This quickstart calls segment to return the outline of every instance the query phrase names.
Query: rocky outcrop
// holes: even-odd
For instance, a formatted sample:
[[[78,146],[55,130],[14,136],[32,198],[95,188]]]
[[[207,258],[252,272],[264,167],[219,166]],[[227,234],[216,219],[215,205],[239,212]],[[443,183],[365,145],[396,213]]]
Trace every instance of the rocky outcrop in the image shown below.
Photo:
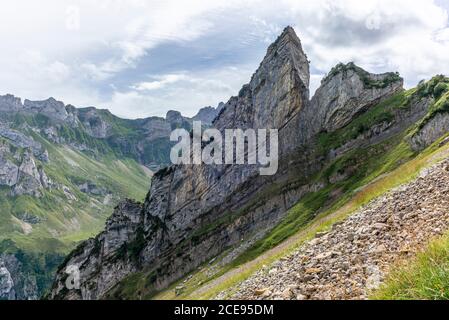
[[[171,126],[169,122],[162,118],[156,117],[146,119],[142,120],[142,122],[141,126],[146,133],[148,141],[152,141],[169,137],[169,136],[171,132]]]
[[[0,185],[4,186],[8,186],[11,187],[17,184],[18,180],[18,168],[15,164],[10,161],[6,159],[5,160],[1,154],[0,157]]]
[[[97,109],[92,107],[90,108],[80,109],[76,112],[78,117],[84,128],[91,137],[103,139],[109,137],[113,134],[112,129],[112,123],[110,123],[104,118],[103,114],[107,114],[108,116],[113,117],[114,116],[108,112],[110,111],[103,110],[101,112]]]
[[[346,65],[340,64],[334,68],[324,80],[311,101],[311,111],[314,117],[314,123],[320,123],[316,128],[327,132],[331,132],[346,125],[357,115],[365,111],[370,107],[378,103],[386,97],[403,90],[403,79],[394,73],[379,74],[379,75],[369,73],[351,63]]]
[[[213,122],[213,121],[218,115],[223,107],[224,107],[224,103],[220,103],[217,107],[218,108],[214,108],[210,106],[202,108],[192,119],[194,121],[200,121],[205,124],[210,126]]]
[[[309,190],[323,188],[324,184],[309,184],[309,178],[323,168],[327,156],[318,152],[316,146],[316,134],[324,130],[335,130],[347,124],[357,115],[382,100],[401,90],[402,78],[386,81],[386,75],[354,74],[344,71],[338,71],[325,81],[316,98],[309,102],[309,63],[300,42],[293,29],[288,27],[268,50],[266,56],[248,84],[243,87],[238,96],[230,98],[212,124],[219,130],[252,128],[279,129],[280,168],[274,177],[259,176],[258,166],[173,166],[160,171],[153,177],[151,189],[140,213],[142,224],[141,237],[131,254],[129,249],[125,254],[116,247],[108,255],[119,255],[120,259],[109,259],[107,263],[98,263],[98,257],[90,249],[70,256],[62,268],[82,260],[81,272],[88,272],[89,276],[81,279],[81,291],[64,291],[64,274],[58,274],[50,298],[96,299],[110,295],[120,297],[121,281],[128,275],[137,271],[148,274],[148,285],[155,290],[161,289],[225,250],[257,234],[262,234],[276,225],[289,209]],[[390,124],[388,130],[379,129],[378,136],[384,138],[393,135],[395,124]],[[111,274],[105,281],[104,264]],[[315,114],[328,115],[325,122]],[[91,240],[84,245],[93,249],[94,245]],[[129,242],[134,243],[134,235]],[[345,89],[338,90],[337,85]],[[101,235],[106,237],[107,231]]]
[[[0,137],[6,138],[9,143],[17,148],[31,149],[33,153],[36,157],[39,157],[46,152],[45,151],[40,143],[34,140],[34,139],[19,131],[11,128],[9,126],[0,124]]]
[[[169,123],[170,127],[170,133],[172,128],[182,128],[186,126],[190,126],[189,122],[183,117],[182,116],[180,112],[171,110],[172,111],[168,111],[166,115],[166,121]]]
[[[12,196],[31,195],[39,198],[42,194],[40,190],[49,188],[51,186],[51,182],[45,173],[42,167],[38,167],[34,158],[31,153],[26,151],[22,156],[22,160],[17,172],[17,178],[16,182],[13,186],[11,193]]]
[[[63,102],[57,100],[53,98],[48,99],[43,101],[31,101],[26,99],[23,106],[26,111],[33,113],[38,113],[46,116],[50,118],[55,120],[64,122],[70,117]]]
[[[24,213],[17,214],[16,217],[22,221],[28,224],[33,225],[39,224],[42,220],[43,219],[28,212],[22,212]]]
[[[45,163],[49,161],[47,150],[42,151],[43,149],[41,145],[30,138],[19,132],[12,130],[3,128],[0,132],[7,140],[0,142],[0,186],[4,186],[11,187],[11,196],[26,195],[30,195],[38,197],[41,195],[41,190],[50,188],[52,183],[45,173],[43,167],[37,165],[37,161],[35,156]],[[23,148],[26,149],[22,152],[16,148]]]
[[[96,196],[104,196],[111,193],[106,189],[101,187],[100,187],[93,183],[89,182],[86,182],[78,186],[79,190],[84,193]]]
[[[410,142],[412,148],[416,151],[421,151],[434,142],[449,131],[449,113],[438,113],[431,119],[417,132],[411,137]]]
[[[16,295],[14,289],[14,283],[12,279],[11,275],[7,268],[5,267],[4,263],[0,258],[0,300],[15,300]]]
[[[449,203],[446,196],[449,191],[449,159],[431,168],[424,170],[417,180],[403,186],[372,202],[342,222],[335,224],[330,232],[319,235],[288,256],[263,269],[234,289],[230,299],[285,299],[289,300],[322,299],[366,299],[372,290],[378,288],[390,270],[399,261],[412,257],[434,237],[442,235],[449,227]],[[221,293],[218,298],[226,297],[227,293]]]
[[[17,112],[21,109],[22,105],[21,99],[9,94],[8,94],[4,96],[0,96],[0,111],[3,112]]]
[[[58,283],[51,296],[54,299],[94,299],[106,292],[116,285],[118,281],[128,274],[137,270],[136,260],[127,261],[126,257],[128,253],[137,254],[139,249],[138,247],[142,239],[143,234],[141,229],[142,225],[142,204],[130,200],[126,200],[117,206],[113,214],[107,221],[105,231],[95,238],[82,243],[66,260],[66,262],[57,277]],[[68,276],[66,272],[68,268],[76,267],[80,272],[80,278],[82,282],[82,287],[78,290],[68,290],[65,283]]]

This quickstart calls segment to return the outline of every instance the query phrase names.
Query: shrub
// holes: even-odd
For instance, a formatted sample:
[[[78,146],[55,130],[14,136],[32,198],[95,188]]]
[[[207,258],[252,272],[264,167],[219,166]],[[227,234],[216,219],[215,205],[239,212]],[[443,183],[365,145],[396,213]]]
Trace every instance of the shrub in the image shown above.
[[[375,80],[371,78],[369,73],[356,65],[352,62],[347,64],[339,63],[336,67],[332,68],[328,75],[322,80],[322,84],[326,82],[339,73],[344,73],[351,70],[358,74],[364,84],[365,88],[369,89],[372,88],[376,88],[380,89],[388,87],[389,85],[398,81],[403,81],[398,72],[392,72],[385,74],[385,77],[381,80]]]
[[[439,98],[441,97],[443,93],[447,90],[447,85],[445,83],[441,82],[435,86],[435,87],[433,91],[434,97],[438,99]]]

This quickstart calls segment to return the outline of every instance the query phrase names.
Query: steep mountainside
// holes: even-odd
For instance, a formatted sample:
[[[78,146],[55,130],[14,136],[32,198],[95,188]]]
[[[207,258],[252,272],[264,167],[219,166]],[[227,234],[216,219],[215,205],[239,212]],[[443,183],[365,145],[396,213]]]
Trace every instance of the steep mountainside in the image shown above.
[[[423,172],[417,180],[405,185],[374,201],[341,223],[335,224],[330,232],[321,234],[316,238],[305,244],[298,250],[272,265],[268,266],[238,286],[237,292],[230,295],[232,299],[333,299],[367,299],[372,290],[377,289],[390,271],[398,261],[411,257],[431,239],[442,234],[449,229],[449,202],[447,198],[449,177],[449,159]],[[442,284],[441,297],[447,296],[447,284]],[[431,291],[436,288],[430,287],[426,290]],[[438,292],[433,295],[438,298]]]
[[[226,261],[241,260],[259,254],[285,239],[301,227],[314,219],[321,209],[340,204],[365,183],[391,170],[445,133],[444,120],[448,82],[445,77],[438,77],[416,89],[405,91],[402,86],[403,82],[397,73],[371,74],[352,64],[339,65],[330,72],[313,98],[309,101],[309,62],[293,29],[288,27],[268,49],[267,54],[248,85],[244,86],[238,95],[227,102],[213,124],[219,130],[241,128],[279,128],[280,157],[278,174],[270,177],[260,176],[257,166],[172,166],[156,173],[149,193],[143,204],[128,201],[116,208],[103,233],[79,246],[61,266],[49,298],[57,299],[148,298],[203,264],[224,253]],[[74,265],[80,268],[81,290],[67,290],[65,268]]]
[[[98,233],[118,202],[125,198],[144,199],[152,174],[151,169],[155,170],[168,163],[170,150],[169,136],[172,129],[181,127],[191,129],[192,119],[183,117],[179,112],[170,111],[165,119],[156,117],[136,120],[125,120],[112,115],[109,111],[92,108],[77,109],[51,98],[44,101],[24,101],[11,95],[0,96],[0,298],[37,299],[44,291],[53,277],[54,272],[65,256],[78,242]],[[199,112],[207,126],[207,120],[217,114],[219,110],[208,107]]]
[[[421,169],[429,167],[436,161],[447,158],[448,134],[440,118],[447,112],[442,106],[447,104],[449,97],[449,79],[439,75],[430,81],[421,83],[417,88],[397,93],[357,116],[346,126],[334,132],[323,132],[317,135],[319,149],[328,151],[330,156],[335,156],[313,180],[321,182],[322,188],[309,192],[287,212],[280,223],[259,239],[243,242],[239,249],[225,252],[204,265],[186,278],[157,294],[156,299],[183,298],[207,299],[232,297],[236,290],[242,290],[240,297],[275,298],[299,298],[330,297],[341,298],[356,297],[355,291],[362,292],[358,297],[366,297],[369,272],[362,273],[372,267],[366,257],[370,257],[373,243],[391,240],[391,246],[395,245],[391,237],[381,238],[385,232],[370,234],[372,220],[365,218],[357,222],[367,227],[355,231],[361,233],[360,239],[353,244],[359,246],[355,258],[363,258],[351,272],[342,272],[345,266],[339,263],[350,256],[345,250],[341,255],[331,255],[324,265],[320,260],[314,259],[314,255],[327,255],[331,246],[343,241],[338,237],[339,232],[350,234],[355,230],[338,228],[345,218],[370,201],[397,187],[414,179]],[[408,224],[396,220],[392,235],[404,235],[407,230],[420,237],[406,243],[417,245],[404,255],[399,251],[391,250],[376,254],[383,272],[379,278],[383,278],[390,267],[387,262],[396,262],[407,257],[412,257],[417,250],[425,246],[430,236],[444,232],[445,222],[435,223],[431,220],[422,231],[400,229]],[[402,285],[412,291],[398,293],[407,296],[415,296],[412,292],[428,291],[419,297],[430,297],[433,289],[421,290],[420,285],[434,285],[436,289],[448,274],[444,272],[444,264],[430,269],[428,262],[425,273],[413,269],[413,279],[421,279],[421,283],[410,281],[409,273],[401,273]],[[419,219],[411,219],[409,227],[421,229],[421,219],[426,219],[431,214],[438,215],[442,212],[428,212],[442,207],[431,207],[436,196],[444,197],[444,189],[441,183],[433,183],[434,191],[430,193],[434,198],[429,198],[424,191],[421,195],[427,204]],[[291,258],[290,253],[314,236],[321,237],[330,230],[334,222],[336,231],[324,244],[300,254],[305,258],[300,262]],[[330,274],[345,283],[356,281],[353,296],[349,292],[344,296],[336,297],[329,286]],[[400,218],[404,207],[419,208],[416,204],[416,197],[400,196],[401,206],[393,206]],[[296,283],[292,277],[288,288],[283,281],[285,275],[277,266],[298,270],[299,277]],[[322,273],[304,274],[301,266],[307,266],[310,259],[310,264],[323,266]],[[145,292],[144,281],[139,281],[136,286],[130,281],[126,282],[130,292],[135,287]],[[418,136],[429,143],[436,141],[430,146],[414,144]],[[390,280],[389,294],[398,288],[397,282]],[[435,250],[424,257],[435,258]],[[261,285],[273,276],[269,286]],[[444,257],[444,250],[440,250],[437,257]],[[386,198],[390,202],[397,204],[396,199]],[[249,278],[241,288],[238,284]],[[438,271],[438,277],[428,278]],[[382,215],[384,206],[376,214]],[[336,286],[340,293],[343,286]],[[310,292],[304,292],[307,288],[314,289]],[[266,267],[277,260],[274,266]],[[434,128],[425,131],[421,128]],[[271,270],[272,275],[266,275]]]

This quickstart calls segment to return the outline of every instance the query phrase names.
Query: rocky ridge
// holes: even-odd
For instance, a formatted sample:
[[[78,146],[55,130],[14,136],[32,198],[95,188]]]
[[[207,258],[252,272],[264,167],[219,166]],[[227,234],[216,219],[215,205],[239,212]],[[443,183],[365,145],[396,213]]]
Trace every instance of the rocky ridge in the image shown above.
[[[238,286],[230,299],[367,299],[370,292],[379,287],[388,272],[399,261],[413,256],[434,237],[442,235],[449,227],[449,203],[447,196],[449,189],[449,159],[423,171],[417,180],[402,186],[373,201],[344,221],[333,226],[330,232],[323,234],[303,245],[300,249],[270,266],[265,267]],[[218,297],[226,297],[225,292]]]
[[[41,135],[53,143],[66,144],[80,151],[101,154],[107,151],[113,152],[120,156],[130,157],[155,170],[169,163],[170,142],[169,137],[173,129],[179,127],[190,130],[194,119],[202,120],[205,126],[209,126],[218,113],[219,108],[205,107],[193,118],[184,117],[178,111],[168,111],[166,118],[152,117],[144,119],[130,120],[118,118],[106,110],[101,110],[93,107],[79,108],[64,103],[53,98],[41,101],[34,101],[26,100],[22,103],[21,99],[8,94],[0,97],[0,136],[11,141],[15,146],[31,148],[35,155],[45,157],[45,150],[41,150],[40,144],[32,138],[28,131],[32,131]]]

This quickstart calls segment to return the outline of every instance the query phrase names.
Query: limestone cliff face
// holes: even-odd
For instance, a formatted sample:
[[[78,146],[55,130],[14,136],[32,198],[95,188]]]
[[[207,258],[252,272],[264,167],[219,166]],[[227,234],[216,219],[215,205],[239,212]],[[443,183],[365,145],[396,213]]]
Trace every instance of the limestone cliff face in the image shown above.
[[[402,89],[402,81],[399,77],[386,79],[388,75],[377,75],[353,73],[343,70],[333,72],[318,91],[315,98],[309,101],[309,62],[293,29],[288,27],[269,48],[266,56],[248,84],[243,87],[238,96],[232,98],[225,104],[214,122],[214,126],[220,130],[242,128],[279,128],[280,168],[275,176],[260,176],[257,166],[173,166],[160,171],[153,177],[151,189],[141,210],[135,206],[131,211],[137,215],[123,231],[112,230],[108,224],[104,233],[95,240],[89,240],[68,258],[57,277],[49,298],[58,299],[94,299],[120,295],[120,283],[127,275],[137,272],[144,272],[148,277],[148,285],[155,290],[161,289],[227,249],[239,246],[243,239],[250,239],[271,229],[305,193],[322,188],[323,184],[311,184],[309,177],[318,172],[326,161],[327,154],[320,154],[316,148],[316,134],[323,131],[334,131],[348,124],[355,115]],[[68,291],[64,285],[66,267],[77,263],[81,272],[81,289]],[[117,208],[116,215],[128,216],[129,207]],[[390,134],[388,130],[378,130],[376,136],[385,138]],[[399,125],[400,121],[385,127],[393,132],[392,127]]]
[[[9,94],[8,94],[4,96],[0,96],[0,111],[7,112],[14,111],[18,111],[22,108],[22,104],[21,99]]]
[[[414,150],[419,151],[424,149],[435,141],[449,131],[449,114],[445,113],[439,113],[432,118],[428,123],[411,138],[410,142]]]
[[[58,275],[58,281],[54,290],[57,294],[52,298],[78,299],[82,297],[84,299],[94,299],[99,297],[117,283],[117,279],[121,279],[138,268],[132,263],[123,258],[126,257],[126,244],[134,241],[143,234],[137,231],[142,224],[141,204],[130,200],[126,200],[117,206],[113,214],[106,223],[105,231],[96,237],[81,244],[66,260],[64,268],[60,268],[60,272]],[[69,266],[81,269],[80,278],[82,282],[82,287],[78,290],[67,290],[66,286],[66,282],[70,274],[65,272],[65,268]]]
[[[371,106],[377,103],[386,97],[403,89],[403,81],[398,75],[393,73],[379,74],[371,74],[354,65],[352,62],[346,65],[341,64],[337,65],[323,81],[321,86],[317,91],[311,102],[311,109],[313,113],[314,124],[320,124],[315,127],[328,132],[331,132],[348,124],[354,116],[365,111]]]
[[[36,101],[24,100],[24,109],[35,113],[39,113],[47,116],[53,119],[61,121],[65,121],[69,118],[69,114],[66,109],[64,103],[53,98],[49,98],[48,100],[40,101]]]
[[[259,68],[253,76],[250,83],[242,88],[238,97],[231,98],[213,124],[218,128],[255,128],[281,128],[300,111],[308,101],[309,95],[308,91],[310,74],[308,60],[302,49],[300,41],[292,28],[288,27],[273,45],[269,47],[266,55]]]

